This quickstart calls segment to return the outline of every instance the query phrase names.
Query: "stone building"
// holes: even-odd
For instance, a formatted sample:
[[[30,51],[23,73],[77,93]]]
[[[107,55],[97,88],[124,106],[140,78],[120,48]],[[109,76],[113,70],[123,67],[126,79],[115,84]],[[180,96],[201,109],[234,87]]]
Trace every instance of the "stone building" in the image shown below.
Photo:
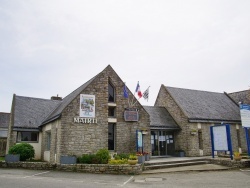
[[[235,151],[246,151],[246,140],[244,136],[244,131],[242,128],[241,123],[240,112],[238,104],[229,97],[228,94],[194,90],[169,87],[162,85],[155,103],[155,106],[165,107],[180,127],[180,130],[175,132],[174,136],[175,140],[175,150],[184,150],[187,156],[196,156],[211,155],[210,126],[217,125],[222,123],[226,124],[230,124],[233,149]]]
[[[10,117],[10,113],[8,113],[0,112],[0,156],[4,156],[5,154],[7,142],[7,138],[8,128]]]
[[[139,130],[149,131],[149,115],[139,102],[134,105],[133,109],[129,109],[128,99],[124,98],[124,83],[112,68],[111,66],[107,66],[104,70],[61,100],[53,100],[39,99],[27,97],[23,97],[14,95],[12,106],[12,115],[11,119],[8,143],[8,148],[12,145],[19,142],[30,142],[36,149],[36,158],[41,158],[46,161],[55,162],[60,162],[60,156],[65,155],[75,155],[79,156],[88,153],[95,153],[97,150],[105,148],[111,152],[126,153],[136,152],[136,131]],[[143,134],[143,143],[144,151],[150,151],[150,134]],[[125,120],[124,116],[126,110],[126,118],[140,117],[137,119],[131,119]],[[134,95],[129,91],[130,101]]]
[[[107,148],[110,152],[125,153],[132,153],[137,151],[140,144],[142,144],[144,152],[150,152],[152,156],[156,157],[163,156],[167,157],[175,155],[176,150],[181,150],[185,151],[186,156],[196,156],[211,155],[210,126],[225,123],[230,124],[231,128],[231,134],[234,151],[246,151],[246,141],[241,124],[240,113],[238,103],[249,96],[248,92],[226,93],[218,93],[161,86],[159,93],[154,106],[142,106],[137,100],[134,106],[128,103],[128,99],[124,97],[124,83],[119,76],[109,64],[104,70],[62,99],[63,98],[57,96],[50,99],[42,99],[13,95],[12,105],[7,144],[7,152],[9,147],[17,143],[25,142],[33,145],[35,149],[35,158],[55,163],[60,163],[60,157],[64,155],[75,155],[79,156],[83,154],[94,153],[100,149]],[[133,95],[128,89],[129,101],[132,101]]]

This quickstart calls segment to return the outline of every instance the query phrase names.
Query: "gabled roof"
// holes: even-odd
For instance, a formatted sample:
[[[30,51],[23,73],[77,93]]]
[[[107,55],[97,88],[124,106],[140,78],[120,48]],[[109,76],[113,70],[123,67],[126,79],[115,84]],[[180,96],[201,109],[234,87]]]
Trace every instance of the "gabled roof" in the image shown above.
[[[143,107],[147,112],[150,116],[150,126],[151,128],[164,129],[180,129],[176,122],[175,121],[166,109],[165,107],[147,106],[143,106]]]
[[[250,104],[250,90],[247,90],[243,91],[236,92],[230,93],[227,94],[237,103],[241,102],[241,104]]]
[[[181,109],[183,110],[184,114],[188,117],[189,121],[201,120],[208,121],[225,121],[239,122],[241,121],[239,108],[226,94],[222,93],[211,92],[195,90],[186,89],[169,87],[165,87]]]
[[[44,99],[26,97],[14,95],[14,128],[28,128],[32,129],[33,128],[37,128],[48,115],[60,102],[61,101]]]
[[[58,118],[61,114],[65,107],[74,99],[91,83],[98,75],[94,77],[85,83],[68,95],[64,98],[62,100],[55,110],[52,111],[48,116],[42,123],[42,125],[43,125],[52,121]]]
[[[0,128],[8,128],[10,119],[10,113],[0,112]]]

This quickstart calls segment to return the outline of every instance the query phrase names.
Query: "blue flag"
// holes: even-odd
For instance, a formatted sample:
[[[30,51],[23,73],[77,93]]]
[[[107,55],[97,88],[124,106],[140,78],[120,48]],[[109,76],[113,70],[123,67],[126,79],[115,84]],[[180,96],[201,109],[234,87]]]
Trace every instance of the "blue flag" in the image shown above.
[[[124,88],[123,89],[124,93],[124,97],[126,98],[130,97],[129,96],[127,89],[126,84],[124,84]]]

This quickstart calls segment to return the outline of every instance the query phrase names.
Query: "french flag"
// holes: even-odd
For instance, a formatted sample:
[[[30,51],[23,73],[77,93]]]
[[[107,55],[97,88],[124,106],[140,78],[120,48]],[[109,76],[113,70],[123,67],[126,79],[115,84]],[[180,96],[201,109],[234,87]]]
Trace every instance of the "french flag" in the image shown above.
[[[137,92],[138,97],[141,98],[142,96],[142,94],[140,89],[139,80],[136,87],[136,91],[134,92]]]

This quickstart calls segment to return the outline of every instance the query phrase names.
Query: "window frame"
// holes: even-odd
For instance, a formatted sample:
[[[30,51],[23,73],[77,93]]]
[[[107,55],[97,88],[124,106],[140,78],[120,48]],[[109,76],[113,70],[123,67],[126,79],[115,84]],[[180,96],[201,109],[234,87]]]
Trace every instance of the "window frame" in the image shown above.
[[[39,132],[33,131],[17,131],[17,140],[16,138],[17,142],[18,143],[39,143]],[[37,137],[36,135],[36,141],[27,140],[26,142],[26,140],[22,140],[22,133],[30,133],[30,138],[32,138],[31,134],[34,133],[36,133]]]
[[[114,123],[109,123],[108,126],[108,150],[111,151],[115,151],[116,145],[116,133],[115,128],[116,130],[116,124]],[[113,131],[113,135],[110,135],[114,138],[112,138],[113,142],[113,145],[111,149],[110,146],[110,142],[109,135],[110,131],[109,130],[109,126],[112,126]]]
[[[113,103],[111,102],[115,103],[116,101],[116,91],[114,86],[109,80],[108,85],[108,102],[110,102]],[[113,100],[110,100],[110,86],[113,90],[113,93],[112,91],[113,96]]]

